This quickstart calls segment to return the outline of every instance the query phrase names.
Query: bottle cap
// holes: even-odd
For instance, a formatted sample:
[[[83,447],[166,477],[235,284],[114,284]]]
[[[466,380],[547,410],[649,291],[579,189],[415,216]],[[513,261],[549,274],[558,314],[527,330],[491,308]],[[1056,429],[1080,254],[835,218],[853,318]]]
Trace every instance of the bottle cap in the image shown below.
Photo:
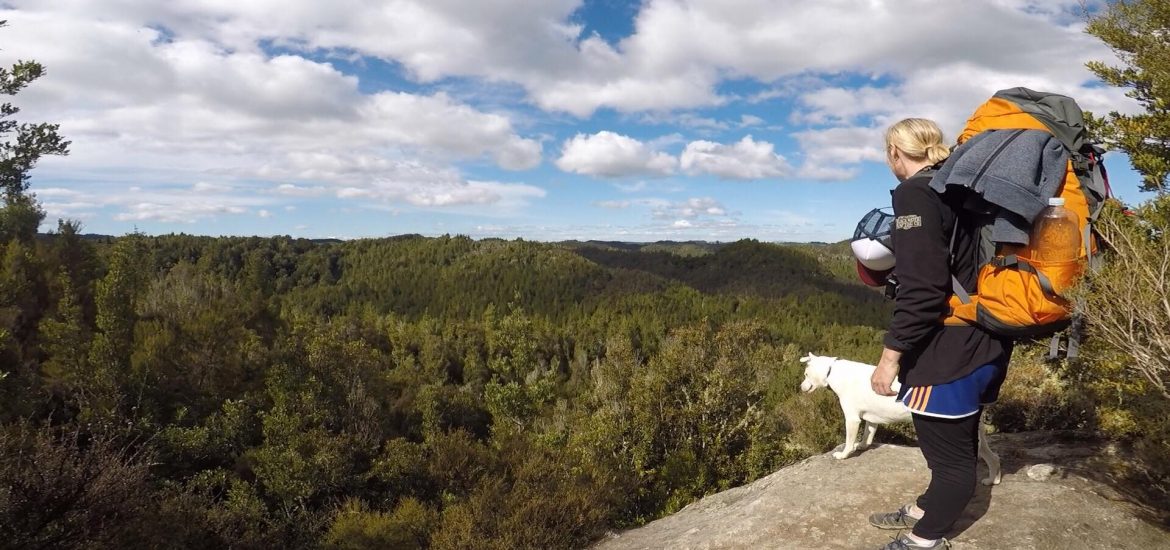
[[[1053,197],[1048,199],[1048,206],[1063,206],[1065,203],[1065,199],[1062,197]]]

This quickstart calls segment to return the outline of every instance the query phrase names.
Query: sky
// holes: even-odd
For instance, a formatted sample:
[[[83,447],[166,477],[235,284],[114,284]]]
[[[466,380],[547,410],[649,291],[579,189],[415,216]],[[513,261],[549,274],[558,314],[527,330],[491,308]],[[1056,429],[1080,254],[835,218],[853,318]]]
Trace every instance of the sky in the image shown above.
[[[72,143],[70,156],[45,158],[32,174],[31,186],[47,213],[46,230],[62,218],[79,220],[85,232],[362,238],[406,234],[563,240],[839,241],[850,237],[858,220],[871,208],[888,206],[894,181],[885,163],[882,138],[886,126],[910,115],[935,119],[951,141],[975,107],[998,89],[1019,86],[1071,95],[1087,110],[1133,112],[1138,108],[1121,90],[1103,85],[1083,66],[1087,60],[1116,60],[1110,49],[1083,31],[1082,0],[642,0],[0,0],[0,64],[32,59],[43,63],[48,74],[12,99],[23,122],[54,122]],[[1115,191],[1123,200],[1139,202],[1138,177],[1120,152],[1106,155]]]

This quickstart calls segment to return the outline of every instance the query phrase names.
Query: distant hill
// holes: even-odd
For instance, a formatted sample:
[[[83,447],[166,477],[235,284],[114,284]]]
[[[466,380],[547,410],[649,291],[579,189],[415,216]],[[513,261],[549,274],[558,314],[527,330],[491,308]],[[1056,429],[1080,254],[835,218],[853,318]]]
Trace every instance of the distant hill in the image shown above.
[[[569,248],[597,248],[609,250],[620,250],[634,252],[664,252],[682,256],[699,256],[713,253],[728,243],[701,241],[659,241],[648,243],[609,241],[582,241],[570,240],[556,243]]]
[[[91,233],[86,233],[79,235],[81,239],[93,242],[111,242],[120,237],[111,235]],[[304,239],[319,244],[328,244],[345,242],[340,239],[328,238],[315,238],[311,239]],[[39,237],[44,238],[50,238],[52,234],[40,234]],[[292,237],[286,235],[272,238],[279,238],[292,239]],[[209,239],[220,238],[234,238],[232,237],[204,237]],[[268,238],[266,237],[238,237],[241,238]],[[183,233],[171,235],[184,236],[189,236]]]

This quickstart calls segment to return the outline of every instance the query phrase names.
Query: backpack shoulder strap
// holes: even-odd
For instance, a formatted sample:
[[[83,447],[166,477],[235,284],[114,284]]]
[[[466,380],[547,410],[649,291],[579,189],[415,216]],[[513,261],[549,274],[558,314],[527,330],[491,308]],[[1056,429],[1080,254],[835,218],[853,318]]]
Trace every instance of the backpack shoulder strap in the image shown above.
[[[948,246],[948,267],[951,272],[951,284],[954,295],[964,304],[970,304],[972,300],[970,294],[956,277],[953,269],[957,259],[956,245],[962,216],[969,215],[967,208],[970,198],[969,194],[958,204],[952,204],[946,200],[942,201],[944,206],[952,211],[954,219]],[[970,191],[963,188],[954,191],[970,193]]]
[[[1105,150],[1095,144],[1086,144],[1082,149],[1073,153],[1072,158],[1074,171],[1080,181],[1082,190],[1086,197],[1090,208],[1089,215],[1091,221],[1095,221],[1099,215],[1106,199],[1112,196],[1106,171],[1102,160]]]

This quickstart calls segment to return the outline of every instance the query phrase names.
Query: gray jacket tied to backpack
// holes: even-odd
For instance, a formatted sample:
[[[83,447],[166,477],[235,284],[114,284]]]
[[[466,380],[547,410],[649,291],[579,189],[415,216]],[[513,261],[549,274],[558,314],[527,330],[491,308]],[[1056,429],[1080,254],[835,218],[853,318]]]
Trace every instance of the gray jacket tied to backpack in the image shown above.
[[[929,187],[942,194],[951,186],[961,186],[976,192],[987,202],[999,206],[991,231],[992,241],[1028,245],[1029,231],[1033,220],[1047,204],[1048,199],[1055,196],[1065,178],[1070,153],[1059,140],[1050,133],[1039,130],[989,130],[974,136],[956,149],[932,179]]]

